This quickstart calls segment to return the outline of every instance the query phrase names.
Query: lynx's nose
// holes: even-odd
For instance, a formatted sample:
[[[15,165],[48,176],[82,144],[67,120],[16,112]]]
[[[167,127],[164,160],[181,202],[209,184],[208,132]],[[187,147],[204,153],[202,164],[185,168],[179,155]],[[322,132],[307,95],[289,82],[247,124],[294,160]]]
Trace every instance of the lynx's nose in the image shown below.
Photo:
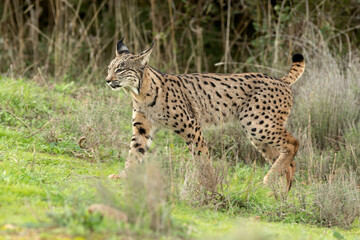
[[[112,80],[106,79],[106,82],[109,84],[111,81]]]

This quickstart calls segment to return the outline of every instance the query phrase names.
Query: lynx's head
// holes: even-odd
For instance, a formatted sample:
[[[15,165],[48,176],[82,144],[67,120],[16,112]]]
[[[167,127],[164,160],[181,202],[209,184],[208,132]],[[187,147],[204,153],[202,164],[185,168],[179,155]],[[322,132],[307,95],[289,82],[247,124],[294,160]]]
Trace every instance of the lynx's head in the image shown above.
[[[110,87],[114,90],[124,89],[126,93],[127,92],[131,91],[135,93],[135,94],[139,94],[141,84],[143,75],[149,61],[150,55],[152,51],[154,44],[152,44],[150,48],[137,55],[134,55],[130,53],[127,47],[123,42],[123,37],[117,44],[116,52],[116,56],[110,63],[108,67],[108,74],[106,78],[106,81]]]

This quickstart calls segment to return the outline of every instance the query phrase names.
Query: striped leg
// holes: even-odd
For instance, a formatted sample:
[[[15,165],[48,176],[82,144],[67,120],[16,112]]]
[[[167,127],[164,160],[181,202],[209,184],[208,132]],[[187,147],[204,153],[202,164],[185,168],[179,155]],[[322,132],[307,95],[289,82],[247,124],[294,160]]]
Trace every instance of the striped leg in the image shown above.
[[[142,157],[149,148],[151,144],[153,133],[154,135],[154,127],[152,127],[152,123],[144,116],[144,114],[134,109],[132,126],[133,132],[130,145],[129,155],[125,164],[125,168],[120,175],[113,174],[108,177],[112,179],[122,178],[126,178],[128,171],[135,168],[137,164],[142,163]]]

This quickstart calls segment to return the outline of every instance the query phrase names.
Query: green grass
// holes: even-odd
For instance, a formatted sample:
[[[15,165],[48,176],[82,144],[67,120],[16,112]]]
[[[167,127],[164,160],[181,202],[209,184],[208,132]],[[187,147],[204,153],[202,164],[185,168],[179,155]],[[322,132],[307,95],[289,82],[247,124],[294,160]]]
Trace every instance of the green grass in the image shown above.
[[[49,214],[62,213],[73,210],[75,202],[80,201],[79,206],[91,205],[96,198],[96,189],[93,185],[100,181],[105,181],[109,184],[118,185],[105,179],[107,175],[120,169],[122,164],[110,163],[93,163],[63,155],[52,155],[45,153],[36,153],[20,150],[15,147],[5,146],[3,139],[1,137],[0,166],[1,171],[0,180],[0,216],[1,236],[14,236],[28,230],[34,234],[44,236],[50,239],[57,236],[63,237],[70,236],[97,237],[99,233],[92,233],[86,226],[84,222],[74,220],[73,226],[65,222],[65,228],[57,226],[54,230],[54,224]],[[204,236],[215,239],[224,235],[234,239],[242,234],[241,229],[244,231],[249,228],[257,232],[264,239],[333,239],[334,230],[326,228],[319,228],[298,224],[270,223],[258,220],[257,216],[248,216],[205,208],[194,208],[183,202],[176,202],[170,207],[174,223],[185,230],[181,235],[202,239]],[[360,230],[354,231],[335,230],[348,239],[355,239],[356,234],[360,234]],[[260,191],[258,198],[250,198],[251,201],[261,204],[260,198],[263,198],[262,202],[275,202],[270,198],[265,199]],[[236,171],[239,175],[250,169],[245,167]],[[15,229],[7,230],[7,224],[15,225]],[[13,132],[13,136],[20,135]],[[105,224],[104,229],[110,226]],[[68,219],[74,218],[72,214]],[[58,233],[62,228],[62,234]],[[100,228],[99,232],[105,230]],[[83,212],[79,215],[87,214]]]
[[[337,229],[321,228],[302,224],[276,223],[260,221],[258,220],[257,216],[245,218],[242,216],[230,216],[225,213],[212,211],[207,209],[195,209],[185,205],[180,205],[172,211],[175,218],[190,228],[194,235],[194,236],[205,239],[204,236],[208,236],[209,239],[238,239],[243,236],[249,234],[249,235],[254,234],[255,239],[295,239],[337,239],[333,237],[334,232],[337,232],[347,239],[358,239],[359,231],[344,231]]]
[[[171,225],[167,231],[154,230],[145,224],[149,215],[146,211],[141,213],[135,211],[135,222],[124,223],[112,221],[87,212],[87,207],[94,203],[112,204],[122,210],[133,207],[128,202],[125,183],[106,179],[109,174],[118,172],[123,167],[127,149],[123,145],[107,144],[106,133],[102,140],[104,144],[94,144],[96,156],[76,158],[74,153],[85,153],[77,144],[78,137],[87,132],[81,132],[82,121],[86,117],[83,113],[90,111],[89,115],[100,134],[107,129],[108,125],[101,125],[107,111],[120,114],[118,127],[125,135],[118,139],[125,142],[131,134],[129,125],[131,110],[127,105],[117,112],[113,109],[121,102],[129,103],[127,96],[88,89],[89,96],[77,99],[73,96],[80,88],[74,85],[55,85],[51,90],[26,81],[0,78],[0,97],[1,103],[0,122],[0,239],[22,238],[27,239],[39,238],[46,239],[115,239],[121,236],[137,239],[237,239],[241,238],[256,239],[360,239],[360,225],[358,220],[354,222],[350,230],[318,227],[316,221],[311,225],[313,209],[308,209],[304,212],[296,211],[300,204],[298,195],[308,193],[311,203],[311,187],[301,185],[299,180],[290,194],[289,199],[285,204],[275,199],[270,190],[260,183],[269,166],[258,164],[249,165],[240,163],[229,168],[222,194],[228,198],[227,204],[216,209],[214,205],[198,206],[184,200],[179,200],[180,194],[178,190],[172,191],[161,211],[165,217],[169,210]],[[171,156],[177,177],[175,184],[178,189],[184,172],[180,170],[189,157],[183,142],[176,136],[167,131],[162,131],[158,135],[151,153],[166,164]],[[55,122],[41,129],[51,118],[57,118]],[[97,102],[92,105],[83,105],[95,97]],[[96,135],[87,134],[89,141],[96,141]],[[48,138],[55,131],[58,141]],[[99,119],[91,115],[103,113]],[[126,150],[115,149],[120,146]],[[113,154],[104,154],[113,150]],[[110,103],[109,109],[104,107]],[[140,203],[147,201],[140,199]]]

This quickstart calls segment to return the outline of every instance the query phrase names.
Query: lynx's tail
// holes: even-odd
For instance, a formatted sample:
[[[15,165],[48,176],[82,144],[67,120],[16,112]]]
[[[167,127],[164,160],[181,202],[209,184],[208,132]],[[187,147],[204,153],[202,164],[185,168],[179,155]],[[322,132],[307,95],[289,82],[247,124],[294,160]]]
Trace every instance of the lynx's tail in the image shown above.
[[[281,80],[290,85],[291,85],[297,81],[301,76],[303,73],[305,69],[305,62],[304,57],[300,54],[294,54],[292,57],[292,65],[290,70],[288,74],[281,78]]]

